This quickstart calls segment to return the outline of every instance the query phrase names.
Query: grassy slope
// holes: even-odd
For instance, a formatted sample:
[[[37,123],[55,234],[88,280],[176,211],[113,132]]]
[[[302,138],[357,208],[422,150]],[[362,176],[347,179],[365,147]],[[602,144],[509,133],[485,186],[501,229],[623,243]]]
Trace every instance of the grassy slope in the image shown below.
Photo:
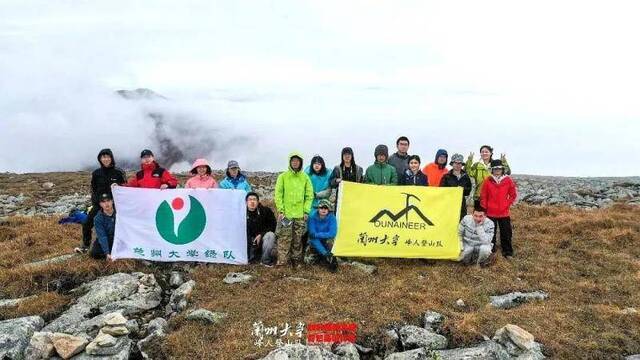
[[[197,266],[191,276],[197,281],[191,306],[231,313],[225,323],[217,328],[186,322],[180,317],[172,321],[173,331],[165,344],[171,358],[188,359],[199,358],[232,359],[265,355],[268,349],[254,347],[251,333],[253,321],[261,321],[269,325],[287,322],[354,321],[359,322],[359,341],[373,346],[380,327],[395,321],[417,323],[420,314],[430,308],[447,316],[446,327],[453,340],[453,346],[475,343],[507,323],[518,324],[530,332],[547,347],[549,356],[565,359],[615,358],[632,353],[640,353],[640,316],[620,313],[626,307],[640,307],[640,214],[638,207],[617,206],[606,210],[582,211],[565,208],[543,208],[520,205],[513,211],[516,257],[511,263],[500,259],[491,268],[464,267],[452,262],[426,263],[420,260],[383,259],[370,261],[379,267],[378,275],[370,276],[349,267],[341,268],[338,274],[331,274],[317,266],[298,271],[251,266],[241,267],[226,265]],[[52,292],[54,282],[62,277],[74,284],[117,271],[154,270],[132,260],[110,264],[77,257],[68,263],[33,269],[22,268],[24,263],[66,253],[79,243],[80,227],[56,225],[56,219],[15,217],[0,225],[0,295],[7,297],[39,295],[15,309],[0,311],[0,319],[41,313],[48,321],[65,309],[72,297]],[[489,296],[516,290],[548,290],[549,301],[527,304],[512,310],[496,310],[487,306]],[[225,285],[221,280],[228,271],[247,271],[257,277],[248,285]],[[304,283],[288,280],[287,276],[301,276],[312,280]],[[462,311],[453,304],[460,297],[469,307]]]

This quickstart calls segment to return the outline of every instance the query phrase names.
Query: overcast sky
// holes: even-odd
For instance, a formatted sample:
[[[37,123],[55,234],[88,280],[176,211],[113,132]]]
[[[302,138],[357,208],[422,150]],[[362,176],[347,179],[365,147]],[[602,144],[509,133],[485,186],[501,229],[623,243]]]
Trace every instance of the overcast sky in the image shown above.
[[[372,163],[375,144],[384,143],[394,148],[396,137],[406,135],[413,141],[410,151],[431,162],[438,147],[466,155],[484,144],[492,144],[498,153],[506,153],[515,173],[576,176],[640,175],[636,159],[640,151],[640,49],[638,45],[640,1],[300,1],[49,1],[3,0],[0,15],[0,171],[76,170],[93,164],[99,148],[111,146],[119,157],[133,158],[152,141],[146,113],[150,105],[121,100],[112,94],[117,89],[149,88],[169,98],[169,120],[209,130],[216,150],[205,155],[220,169],[232,157],[249,170],[279,170],[285,166],[288,151],[301,150],[308,159],[318,152],[331,164],[338,161],[341,147],[351,144],[361,165]],[[172,135],[187,143],[190,136],[178,131]]]

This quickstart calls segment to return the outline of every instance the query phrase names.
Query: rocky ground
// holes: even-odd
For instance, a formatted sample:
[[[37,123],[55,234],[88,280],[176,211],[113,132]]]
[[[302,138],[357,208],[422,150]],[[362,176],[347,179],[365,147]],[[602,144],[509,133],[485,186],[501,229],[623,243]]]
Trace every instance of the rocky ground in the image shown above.
[[[520,188],[520,203],[513,211],[516,257],[511,263],[500,258],[489,268],[464,267],[453,262],[389,259],[344,259],[335,275],[315,263],[297,271],[248,266],[149,263],[142,261],[119,261],[110,265],[70,253],[80,234],[77,225],[56,225],[59,216],[86,205],[88,173],[60,173],[52,174],[0,174],[0,286],[0,359],[268,359],[540,359],[544,357],[578,359],[633,359],[632,354],[640,353],[639,315],[636,309],[640,306],[640,206],[640,178],[588,179],[515,176]],[[283,325],[284,321],[309,323],[328,321],[351,322],[358,324],[355,344],[305,345],[305,337],[286,336],[287,340],[302,340],[300,344],[277,343],[279,337],[268,334],[269,325]],[[275,174],[250,173],[251,182],[266,200],[272,196]],[[262,341],[274,340],[272,345],[262,345]]]

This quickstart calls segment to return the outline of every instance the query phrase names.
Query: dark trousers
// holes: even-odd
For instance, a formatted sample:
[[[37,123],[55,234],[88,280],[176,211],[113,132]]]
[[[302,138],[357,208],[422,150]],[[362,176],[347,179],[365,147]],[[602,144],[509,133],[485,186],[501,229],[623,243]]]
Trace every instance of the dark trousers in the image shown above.
[[[89,248],[91,244],[92,240],[92,230],[94,226],[94,219],[95,217],[101,209],[99,204],[93,204],[91,209],[88,214],[87,220],[83,223],[82,228],[82,233],[83,237],[82,239],[82,243],[84,247]]]
[[[492,242],[493,244],[493,252],[497,252],[496,245],[496,240],[499,228],[500,236],[500,245],[503,256],[513,256],[512,239],[512,229],[510,217],[500,218],[496,218],[488,217],[494,224],[495,230]]]
[[[466,200],[463,196],[462,206],[461,207],[460,222],[467,214],[467,207]]]
[[[102,259],[106,258],[106,255],[103,251],[99,243],[98,244],[98,239],[96,239],[91,246],[89,250],[89,254],[92,258],[97,259]],[[108,244],[109,250],[110,252],[113,246],[113,238],[108,238]]]

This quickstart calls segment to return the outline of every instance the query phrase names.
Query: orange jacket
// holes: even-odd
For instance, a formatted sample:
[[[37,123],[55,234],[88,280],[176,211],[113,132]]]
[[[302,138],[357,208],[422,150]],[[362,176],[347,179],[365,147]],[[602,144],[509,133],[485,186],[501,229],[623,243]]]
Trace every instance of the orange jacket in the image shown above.
[[[428,182],[428,186],[432,186],[439,187],[441,182],[442,177],[448,173],[447,167],[445,165],[441,170],[436,163],[430,163],[421,170],[427,176]]]

